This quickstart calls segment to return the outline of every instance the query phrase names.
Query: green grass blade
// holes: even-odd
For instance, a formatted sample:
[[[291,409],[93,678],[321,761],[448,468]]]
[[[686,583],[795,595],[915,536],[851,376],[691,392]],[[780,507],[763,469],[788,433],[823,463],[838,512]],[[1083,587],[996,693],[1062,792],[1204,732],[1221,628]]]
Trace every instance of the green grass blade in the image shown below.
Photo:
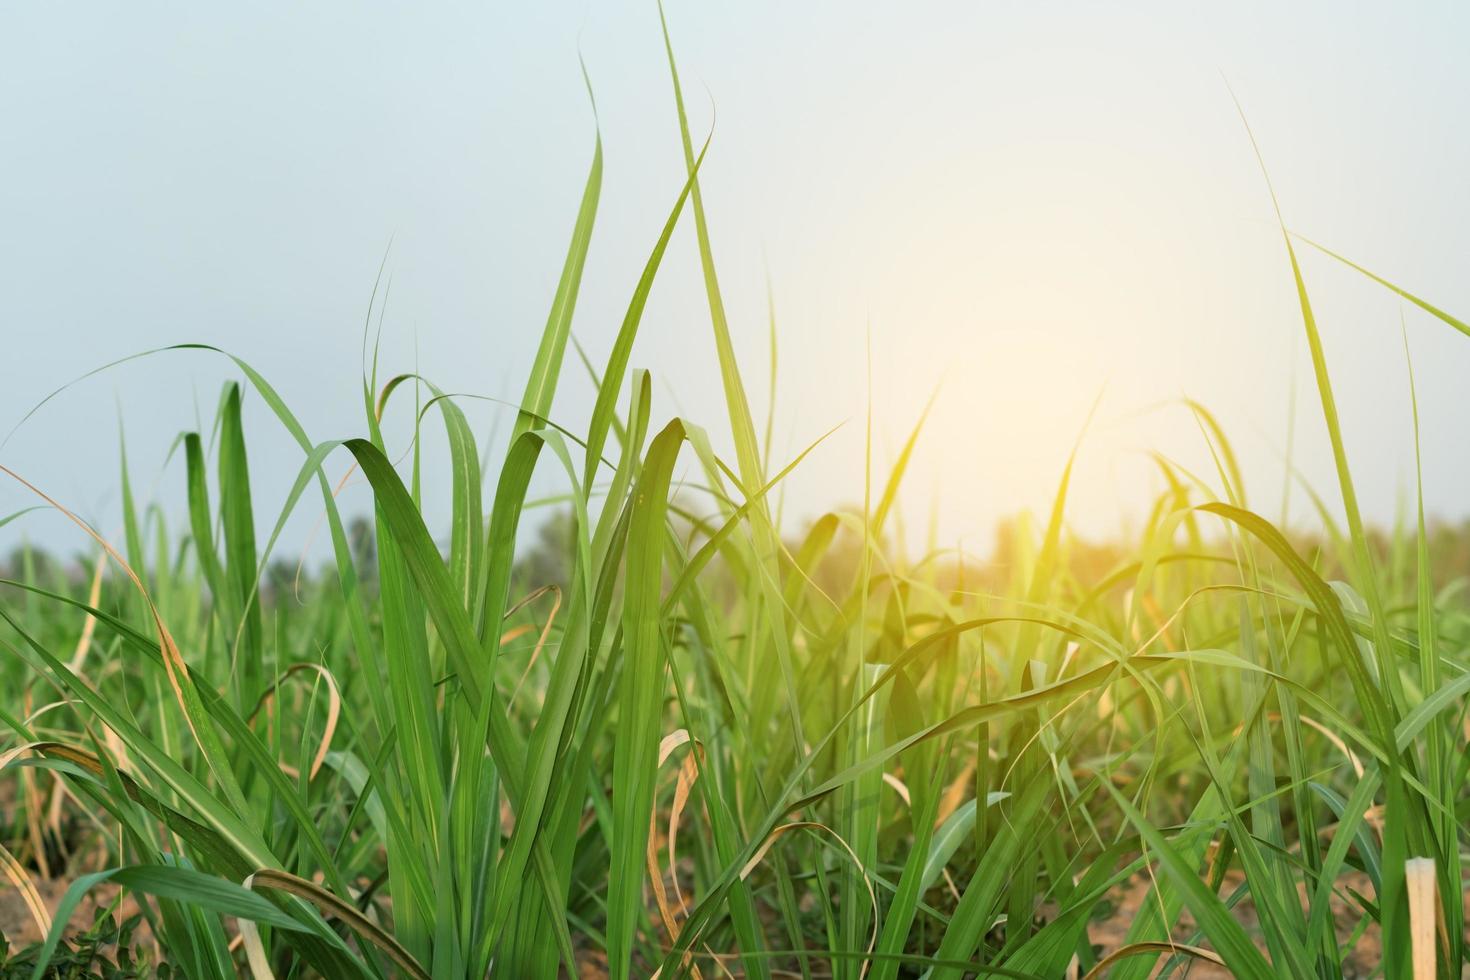
[[[1357,271],[1368,278],[1381,285],[1465,335],[1470,336],[1470,325],[1365,268],[1318,243],[1293,232],[1290,235]]]
[[[664,519],[674,463],[685,436],[683,426],[675,419],[653,439],[637,485],[628,538],[623,663],[618,686],[618,738],[613,763],[614,840],[609,872],[607,950],[610,975],[621,980],[630,975],[634,934],[643,911],[642,896],[645,852],[652,806],[664,692],[663,624],[660,616]]]

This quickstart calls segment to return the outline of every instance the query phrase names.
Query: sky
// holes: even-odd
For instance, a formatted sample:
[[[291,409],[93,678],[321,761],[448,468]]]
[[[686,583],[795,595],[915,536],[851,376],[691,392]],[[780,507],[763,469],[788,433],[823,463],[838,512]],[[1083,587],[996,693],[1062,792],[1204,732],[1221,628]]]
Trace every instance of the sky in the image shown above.
[[[1096,539],[1136,525],[1159,485],[1150,450],[1211,477],[1210,455],[1185,398],[1207,405],[1235,441],[1255,507],[1280,518],[1286,455],[1331,502],[1336,483],[1285,248],[1233,91],[1256,137],[1288,224],[1463,318],[1470,309],[1470,127],[1470,8],[1452,4],[668,2],[668,20],[697,137],[714,134],[701,177],[732,334],[760,427],[770,393],[769,316],[777,323],[775,458],[780,464],[841,423],[788,482],[782,508],[788,527],[863,497],[868,414],[878,480],[933,397],[900,508],[910,540],[988,551],[999,519],[1025,509],[1044,513],[1078,437],[1069,524]],[[277,387],[315,441],[362,434],[361,353],[365,314],[380,264],[390,282],[381,359],[386,373],[417,369],[445,390],[518,400],[554,290],[597,132],[577,61],[584,58],[596,96],[607,171],[574,333],[596,363],[605,359],[640,271],[685,177],[672,94],[654,2],[4,5],[0,17],[0,430],[7,431],[56,387],[117,358],[181,341],[215,344],[247,360]],[[1366,516],[1386,523],[1415,489],[1406,340],[1420,400],[1425,506],[1446,519],[1470,514],[1462,402],[1470,341],[1306,246],[1302,256]],[[219,355],[180,351],[134,360],[68,387],[7,437],[0,461],[110,534],[119,533],[118,433],[125,432],[134,484],[182,528],[184,471],[174,438],[210,422],[221,383],[239,374]],[[654,421],[680,414],[708,428],[718,449],[731,446],[691,220],[685,215],[656,283],[632,359],[654,373]],[[258,521],[273,520],[303,457],[256,397],[245,414]],[[0,529],[0,553],[26,538],[65,551],[87,544],[59,515],[36,513]],[[585,427],[594,392],[572,355],[552,414],[574,432]],[[425,449],[430,527],[448,523],[442,435],[432,431]],[[284,550],[320,549],[320,505],[307,501],[287,528]],[[478,432],[505,436],[509,410],[483,400],[464,404]],[[0,484],[0,513],[36,502],[21,485]],[[410,435],[407,403],[389,421],[389,441],[401,451]],[[349,512],[371,506],[361,485],[343,496]],[[1300,495],[1288,503],[1291,524],[1312,522]],[[543,494],[561,489],[550,462],[537,477]]]

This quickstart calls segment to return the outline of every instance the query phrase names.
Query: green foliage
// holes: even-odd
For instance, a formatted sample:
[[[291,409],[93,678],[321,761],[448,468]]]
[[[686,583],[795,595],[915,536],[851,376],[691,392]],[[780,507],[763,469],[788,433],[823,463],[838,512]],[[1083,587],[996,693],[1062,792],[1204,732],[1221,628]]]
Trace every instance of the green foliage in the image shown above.
[[[136,936],[144,917],[136,914],[120,918],[113,907],[103,906],[98,909],[90,925],[69,938],[53,951],[47,952],[41,942],[13,951],[4,936],[0,934],[0,978],[11,980],[30,976],[43,958],[47,961],[46,976],[52,980],[142,980],[155,977],[164,980],[175,975],[173,969],[167,962],[155,962],[145,954],[139,956]]]
[[[751,411],[719,285],[695,149],[668,45],[685,171],[670,213],[650,217],[648,258],[603,361],[581,351],[598,393],[585,433],[559,424],[555,402],[600,198],[603,149],[597,138],[556,292],[503,459],[486,464],[460,398],[413,374],[362,378],[363,428],[359,437],[313,441],[278,392],[244,360],[190,344],[192,357],[229,357],[234,372],[208,431],[184,433],[168,475],[188,493],[182,529],[136,496],[123,458],[124,551],[115,552],[78,520],[78,534],[108,570],[95,581],[22,545],[0,586],[0,770],[13,791],[3,832],[7,889],[57,873],[71,883],[45,942],[0,954],[7,976],[374,977],[548,977],[599,968],[616,977],[722,974],[866,977],[1063,976],[1070,967],[1138,978],[1212,957],[1240,976],[1342,977],[1363,935],[1381,936],[1388,976],[1404,975],[1414,951],[1406,861],[1432,858],[1443,921],[1461,922],[1460,861],[1467,813],[1465,537],[1418,519],[1414,531],[1373,532],[1359,513],[1321,336],[1289,234],[1284,237],[1349,522],[1313,538],[1276,527],[1253,510],[1225,433],[1201,406],[1187,403],[1220,466],[1213,482],[1158,461],[1165,488],[1135,539],[1090,546],[1066,530],[1070,459],[1042,527],[1023,519],[1002,527],[990,564],[945,551],[910,556],[893,545],[902,485],[922,417],[886,475],[870,472],[858,506],[833,510],[787,541],[777,519],[782,484],[821,444],[777,462]],[[684,211],[692,213],[734,460],[693,420],[672,417],[637,361],[642,314]],[[298,476],[283,500],[263,500],[249,482],[251,433],[278,424],[301,450]],[[284,524],[298,510],[322,514],[333,553],[325,571],[300,570],[274,550]],[[66,921],[86,891],[106,881],[125,890],[141,911],[68,935]],[[529,486],[538,471],[558,480],[560,506],[523,548]],[[353,470],[372,486],[373,516],[344,520],[333,489]],[[440,538],[421,514],[422,483],[442,480],[452,494],[451,527]],[[1120,940],[1095,944],[1111,904],[1130,891],[1141,896]],[[412,391],[413,441],[390,447],[380,422]],[[1443,976],[1460,976],[1466,950],[1454,927],[1435,948]],[[424,471],[422,443],[442,437],[450,449],[444,473]],[[1383,283],[1457,330],[1462,321]],[[61,786],[69,822],[53,824],[51,797]]]

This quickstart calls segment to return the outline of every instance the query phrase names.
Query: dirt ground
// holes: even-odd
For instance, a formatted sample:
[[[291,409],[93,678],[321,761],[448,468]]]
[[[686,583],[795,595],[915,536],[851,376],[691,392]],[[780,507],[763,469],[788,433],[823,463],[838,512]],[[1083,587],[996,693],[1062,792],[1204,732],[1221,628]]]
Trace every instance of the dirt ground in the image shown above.
[[[1140,875],[1109,895],[1113,911],[1106,919],[1090,923],[1088,928],[1091,941],[1104,955],[1122,945],[1128,929],[1148,895],[1149,882]],[[40,932],[19,893],[7,880],[0,883],[0,931],[15,949],[40,940]],[[1376,926],[1369,926],[1348,957],[1345,973],[1348,979],[1372,976],[1380,957],[1379,933]],[[90,925],[98,908],[115,898],[115,890],[103,886],[87,897],[78,907],[71,920],[72,929],[82,929]],[[1344,902],[1334,897],[1335,918],[1340,941],[1345,941],[1356,924],[1356,917]],[[579,965],[580,980],[593,980],[607,975],[605,958],[590,952]],[[61,881],[40,881],[35,884],[48,909],[54,909],[66,890],[66,883]],[[1188,975],[1199,980],[1231,977],[1230,972],[1212,964],[1196,961]],[[1371,895],[1371,886],[1365,875],[1349,873],[1340,879],[1339,886]],[[1247,902],[1235,909],[1235,916],[1253,936],[1256,931],[1255,915]],[[1186,913],[1174,936],[1176,941],[1185,942],[1194,928]],[[1239,883],[1239,876],[1227,876],[1227,890]],[[1160,968],[1165,958],[1160,956]]]
[[[37,942],[42,938],[40,931],[20,893],[5,879],[0,879],[0,932],[10,943],[12,950]],[[99,908],[104,907],[116,897],[117,890],[103,885],[93,890],[78,906],[70,920],[71,930],[82,930],[91,925]],[[68,881],[35,881],[36,888],[49,912],[54,912],[66,890]]]
[[[1107,919],[1090,923],[1088,929],[1090,940],[1105,955],[1123,945],[1129,928],[1149,895],[1150,883],[1146,877],[1140,875],[1108,895],[1114,911]],[[1372,976],[1381,958],[1380,932],[1376,924],[1369,926],[1355,944],[1344,964],[1344,976],[1349,980]],[[1336,930],[1340,943],[1352,936],[1358,916],[1335,892],[1332,901]],[[1234,916],[1264,952],[1266,944],[1260,939],[1255,913],[1249,903],[1242,903],[1234,909]],[[1196,980],[1213,980],[1233,977],[1232,973],[1223,967],[1195,959],[1188,975]],[[1372,895],[1372,885],[1366,875],[1351,871],[1338,878],[1338,891],[1351,889],[1366,895]],[[1176,942],[1187,942],[1195,931],[1193,919],[1186,910],[1172,937]],[[1233,890],[1243,878],[1237,871],[1225,875],[1225,892]],[[1156,973],[1162,969],[1168,957],[1160,955]]]

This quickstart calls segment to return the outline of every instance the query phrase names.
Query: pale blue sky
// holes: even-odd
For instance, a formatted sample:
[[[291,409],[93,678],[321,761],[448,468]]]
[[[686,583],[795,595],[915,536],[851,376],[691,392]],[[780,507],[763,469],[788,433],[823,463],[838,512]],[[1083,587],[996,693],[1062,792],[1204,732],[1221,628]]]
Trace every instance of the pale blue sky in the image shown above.
[[[1291,379],[1298,379],[1297,460],[1325,492],[1333,480],[1288,269],[1265,190],[1223,78],[1242,99],[1290,223],[1453,311],[1470,312],[1470,129],[1470,10],[1454,4],[709,3],[672,0],[668,14],[697,130],[718,118],[704,180],[717,260],[753,403],[765,406],[767,268],[780,322],[777,453],[783,459],[838,421],[851,422],[791,480],[790,520],[861,498],[867,350],[871,343],[877,462],[884,466],[937,383],[944,385],[916,460],[905,512],[912,526],[937,509],[943,541],[987,551],[996,518],[1023,508],[1043,509],[1088,407],[1106,389],[1076,471],[1075,526],[1099,535],[1138,514],[1155,482],[1143,450],[1156,447],[1207,473],[1209,461],[1188,413],[1154,405],[1189,394],[1213,408],[1235,436],[1260,509],[1277,516]],[[597,91],[608,165],[576,333],[597,360],[605,356],[640,268],[682,180],[682,160],[654,4],[618,3],[8,4],[0,12],[0,421],[6,429],[51,388],[110,359],[171,342],[207,341],[242,355],[274,382],[317,440],[361,433],[358,350],[368,293],[390,237],[387,369],[419,367],[445,389],[517,398],[544,320],[592,148],[593,125],[576,62],[579,44]],[[113,533],[117,519],[116,424],[121,406],[137,481],[177,514],[183,468],[162,463],[174,436],[212,408],[226,365],[202,354],[169,354],[97,376],[47,405],[0,450],[1,460]],[[1397,301],[1317,255],[1304,256],[1366,510],[1383,520],[1412,483],[1408,396]],[[685,413],[727,444],[703,288],[686,224],[657,283],[633,362],[656,373],[655,418]],[[1464,516],[1470,489],[1461,393],[1470,369],[1470,342],[1412,310],[1407,317],[1424,416],[1426,500],[1435,513]],[[247,420],[260,517],[272,517],[301,457],[256,401]],[[84,542],[45,514],[0,530],[0,551],[24,534],[64,548]],[[580,429],[592,400],[572,358],[555,414]],[[288,539],[298,548],[320,510],[306,507]],[[4,513],[30,502],[9,484],[0,488]],[[496,411],[467,407],[484,432]]]

